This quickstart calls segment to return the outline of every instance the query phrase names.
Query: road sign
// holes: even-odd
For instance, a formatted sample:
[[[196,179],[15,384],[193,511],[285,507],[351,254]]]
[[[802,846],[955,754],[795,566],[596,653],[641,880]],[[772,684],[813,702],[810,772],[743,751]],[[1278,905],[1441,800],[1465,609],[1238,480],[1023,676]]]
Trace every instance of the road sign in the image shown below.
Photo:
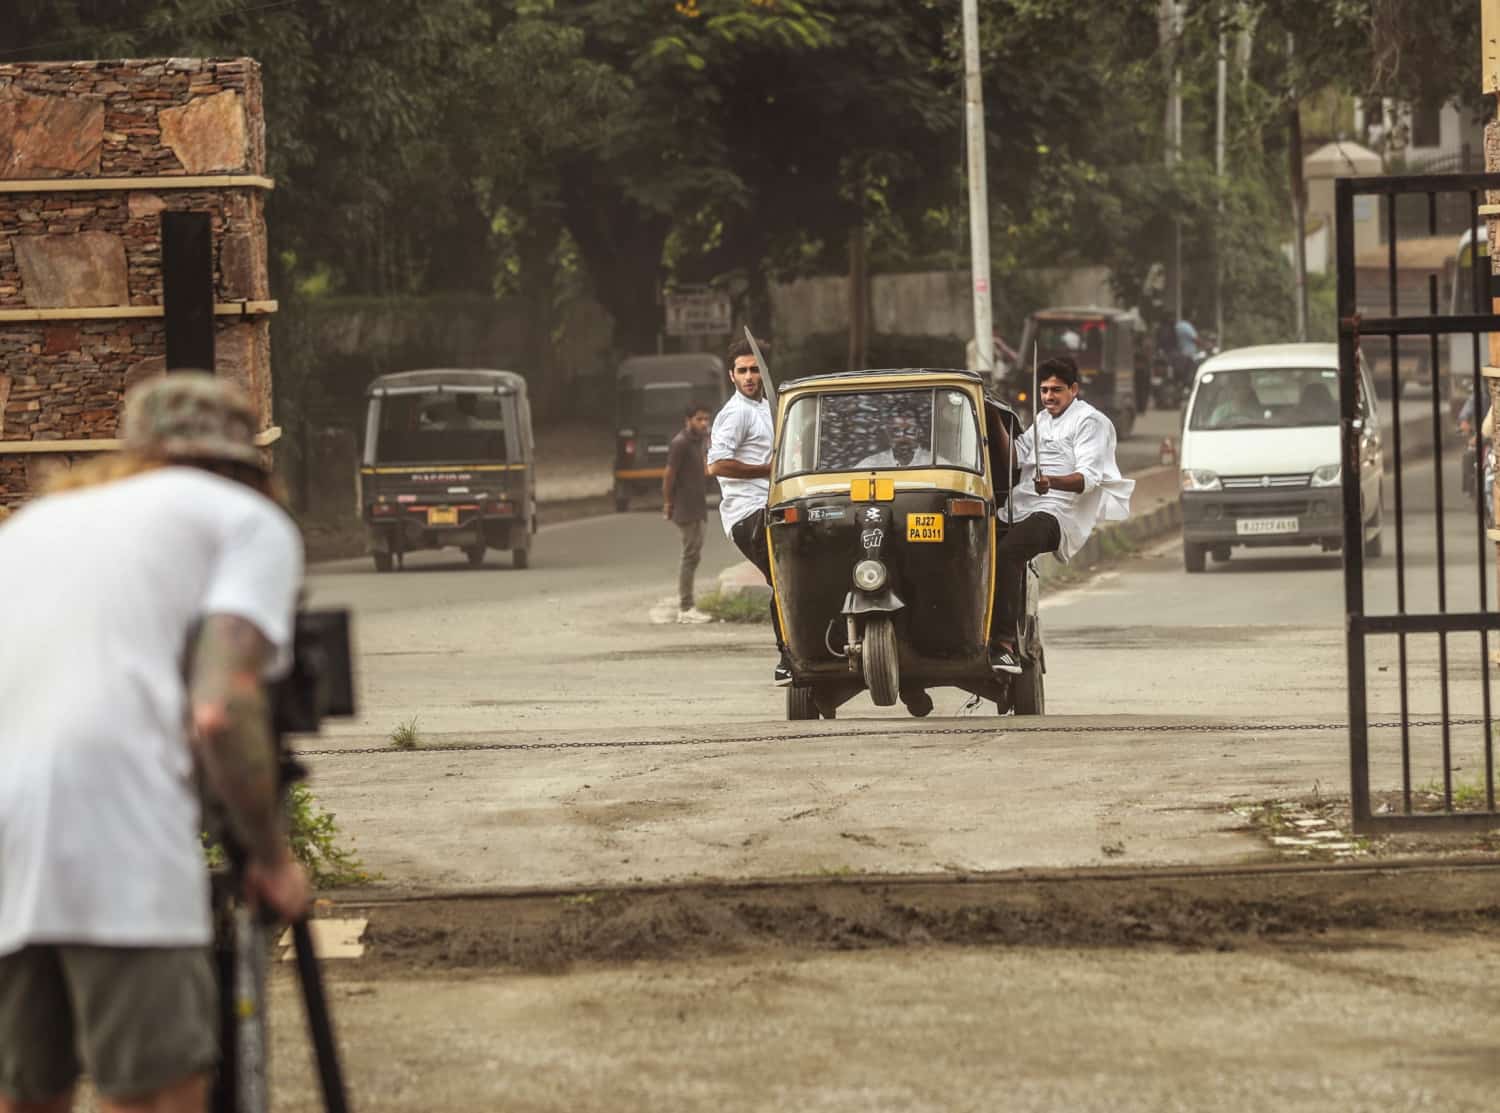
[[[725,293],[702,290],[689,292],[675,292],[666,295],[666,334],[676,336],[727,334],[732,331],[732,310],[729,296]]]

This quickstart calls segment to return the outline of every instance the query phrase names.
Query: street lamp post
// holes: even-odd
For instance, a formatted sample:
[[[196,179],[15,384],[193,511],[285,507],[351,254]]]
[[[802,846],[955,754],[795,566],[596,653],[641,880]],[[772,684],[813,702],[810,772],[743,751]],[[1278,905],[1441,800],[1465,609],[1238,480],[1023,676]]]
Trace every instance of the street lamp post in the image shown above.
[[[977,0],[963,0],[962,10],[965,68],[965,97],[969,212],[974,330],[977,369],[987,375],[993,372],[994,364],[985,129],[983,108]]]

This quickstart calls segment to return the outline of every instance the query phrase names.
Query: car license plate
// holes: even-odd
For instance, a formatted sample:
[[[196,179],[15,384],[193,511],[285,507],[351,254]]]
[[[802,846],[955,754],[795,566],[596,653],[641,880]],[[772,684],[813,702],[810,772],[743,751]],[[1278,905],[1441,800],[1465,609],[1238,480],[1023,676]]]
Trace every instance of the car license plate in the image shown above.
[[[1236,522],[1237,535],[1260,535],[1293,534],[1299,531],[1299,519],[1294,518],[1272,518],[1241,519]]]
[[[913,542],[935,543],[944,541],[944,514],[907,514],[907,540]]]
[[[428,526],[452,525],[458,524],[458,509],[451,507],[430,507],[427,512],[427,522]]]

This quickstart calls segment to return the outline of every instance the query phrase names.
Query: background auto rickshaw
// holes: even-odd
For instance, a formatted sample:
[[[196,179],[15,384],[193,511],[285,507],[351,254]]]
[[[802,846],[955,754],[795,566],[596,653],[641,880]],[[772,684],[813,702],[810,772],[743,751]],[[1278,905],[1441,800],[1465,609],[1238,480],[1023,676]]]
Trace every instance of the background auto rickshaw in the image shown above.
[[[375,568],[383,573],[403,564],[404,553],[422,549],[461,548],[472,566],[481,564],[487,549],[510,549],[515,568],[527,568],[536,527],[534,444],[526,382],[520,374],[497,370],[416,370],[379,376],[367,388],[368,406],[361,478],[361,502]]]
[[[1034,357],[1038,363],[1054,356],[1068,356],[1078,363],[1081,395],[1110,418],[1122,440],[1131,433],[1137,414],[1145,411],[1150,401],[1150,359],[1144,343],[1146,329],[1141,317],[1132,311],[1101,307],[1039,309],[1027,318],[1019,349],[1019,362],[1012,368],[1000,390],[1001,398],[1030,412],[1036,400],[1030,398]]]
[[[981,376],[969,371],[907,369],[822,375],[789,382],[781,388],[768,520],[775,597],[792,662],[793,686],[787,691],[789,719],[833,718],[838,706],[865,689],[880,707],[902,702],[916,717],[931,713],[931,687],[954,686],[996,703],[999,713],[1040,714],[1043,710],[1043,661],[1035,570],[1029,566],[1025,584],[998,585],[1000,590],[1027,592],[1025,629],[1019,632],[1023,672],[1018,677],[992,671],[988,653],[996,585],[996,545],[1013,476],[1011,444],[1019,426],[1014,410],[984,395]]]
[[[620,364],[616,385],[617,433],[613,492],[616,511],[625,512],[633,495],[650,494],[659,502],[670,442],[683,427],[685,407],[700,402],[716,413],[728,393],[728,378],[723,362],[710,352],[632,357]]]

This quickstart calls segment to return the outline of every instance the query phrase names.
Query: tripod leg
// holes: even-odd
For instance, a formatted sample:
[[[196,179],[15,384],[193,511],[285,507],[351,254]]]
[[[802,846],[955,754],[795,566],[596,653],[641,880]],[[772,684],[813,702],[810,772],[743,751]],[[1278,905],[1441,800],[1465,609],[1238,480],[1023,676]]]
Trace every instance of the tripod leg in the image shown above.
[[[292,924],[297,969],[302,987],[309,1028],[313,1041],[326,1110],[330,1113],[347,1113],[347,1101],[319,966],[313,947],[309,925],[305,919]]]
[[[234,1047],[237,1062],[236,1113],[267,1113],[269,1108],[266,1012],[267,952],[264,927],[253,910],[241,902],[234,909],[235,943],[234,953],[235,971],[233,1005],[235,1013]]]

